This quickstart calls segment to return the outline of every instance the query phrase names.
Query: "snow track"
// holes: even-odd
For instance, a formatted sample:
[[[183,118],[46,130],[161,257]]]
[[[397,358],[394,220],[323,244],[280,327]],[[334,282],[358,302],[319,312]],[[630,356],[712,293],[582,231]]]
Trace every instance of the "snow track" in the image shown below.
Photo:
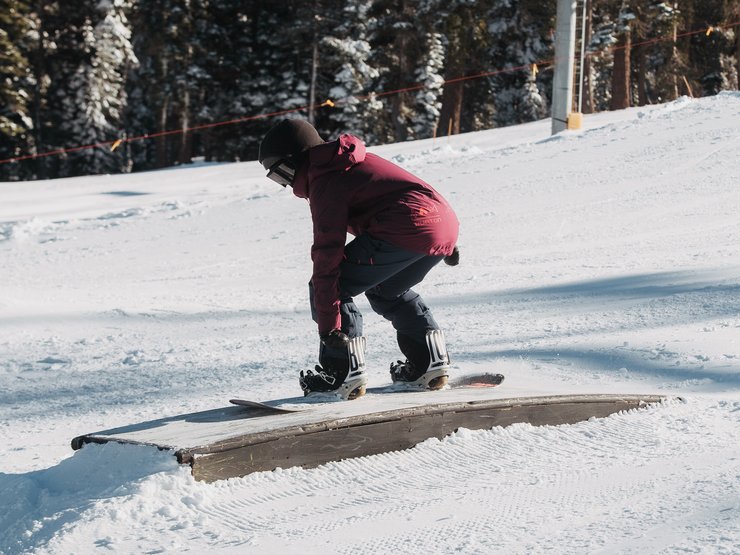
[[[181,470],[162,470],[147,477],[107,476],[110,485],[123,478],[118,488],[101,489],[96,495],[110,498],[92,501],[76,522],[48,545],[49,552],[67,552],[110,518],[125,518],[128,526],[106,541],[106,546],[119,552],[218,548],[222,551],[301,553],[368,553],[426,552],[505,553],[586,552],[591,553],[705,551],[731,553],[740,548],[740,467],[736,445],[740,442],[740,401],[677,401],[571,426],[541,427],[518,425],[486,431],[460,431],[443,440],[429,440],[414,449],[328,464],[312,470],[289,469],[206,485],[184,478]],[[97,474],[91,463],[88,448],[75,455],[86,471]],[[90,451],[113,447],[93,446]],[[43,473],[40,482],[50,481]]]
[[[373,149],[427,179],[449,199],[461,219],[461,265],[435,269],[419,289],[446,330],[453,362],[463,368],[505,373],[507,394],[654,393],[686,399],[571,426],[534,428],[526,425],[476,432],[461,430],[445,440],[430,440],[411,450],[337,462],[310,470],[287,469],[209,484],[197,483],[169,454],[132,446],[90,445],[72,455],[68,441],[81,433],[223,406],[234,396],[268,400],[297,394],[297,372],[314,364],[318,342],[307,309],[311,224],[307,206],[267,180],[257,163],[215,165],[130,175],[0,185],[0,462],[0,554],[97,552],[340,553],[740,553],[740,192],[740,93],[589,116],[584,131],[549,137],[549,122]],[[398,357],[392,329],[359,298],[365,318],[371,386],[386,384],[388,363]]]

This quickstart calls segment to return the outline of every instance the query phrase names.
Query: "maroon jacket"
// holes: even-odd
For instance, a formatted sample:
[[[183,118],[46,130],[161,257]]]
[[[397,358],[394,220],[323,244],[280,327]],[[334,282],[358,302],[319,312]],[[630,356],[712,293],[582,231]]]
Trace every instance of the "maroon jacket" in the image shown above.
[[[338,284],[347,231],[356,236],[366,233],[406,250],[431,255],[448,256],[457,242],[459,225],[456,215],[443,197],[424,181],[379,156],[366,152],[364,143],[356,137],[348,134],[340,136],[338,140],[313,147],[308,152],[308,163],[299,168],[294,181],[293,189],[295,196],[309,199],[314,229],[314,242],[312,247],[314,304],[318,317],[319,333],[341,328]]]

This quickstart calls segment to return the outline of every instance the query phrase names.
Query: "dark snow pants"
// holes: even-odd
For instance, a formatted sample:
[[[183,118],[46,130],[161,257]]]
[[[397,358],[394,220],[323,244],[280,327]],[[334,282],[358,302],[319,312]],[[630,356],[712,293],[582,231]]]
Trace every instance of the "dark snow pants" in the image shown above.
[[[340,291],[342,331],[350,337],[362,336],[362,316],[353,300],[354,296],[364,293],[374,311],[390,321],[398,333],[425,345],[426,330],[440,329],[429,309],[418,294],[410,288],[421,282],[430,270],[442,260],[444,256],[433,256],[406,251],[387,242],[365,234],[358,237],[345,246],[344,259],[341,264],[339,285]],[[313,313],[313,292],[311,288],[311,304]]]

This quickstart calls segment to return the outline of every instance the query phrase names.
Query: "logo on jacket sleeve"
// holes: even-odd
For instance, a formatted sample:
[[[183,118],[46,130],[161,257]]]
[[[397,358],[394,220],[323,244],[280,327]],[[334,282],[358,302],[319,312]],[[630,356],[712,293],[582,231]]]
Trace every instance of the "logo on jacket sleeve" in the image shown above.
[[[416,213],[412,215],[412,221],[416,227],[430,225],[439,223],[442,219],[437,205],[428,205],[423,207],[419,207],[416,211]]]

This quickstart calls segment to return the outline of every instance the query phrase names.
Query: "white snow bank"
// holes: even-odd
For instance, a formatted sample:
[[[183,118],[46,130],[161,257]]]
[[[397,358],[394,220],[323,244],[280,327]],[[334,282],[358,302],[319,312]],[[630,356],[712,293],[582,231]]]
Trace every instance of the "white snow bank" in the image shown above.
[[[191,479],[186,471],[181,479],[175,478],[185,470],[179,468],[172,454],[148,447],[107,444],[88,446],[52,468],[21,474],[0,474],[0,487],[4,501],[0,506],[0,552],[8,553],[43,547],[59,533],[73,529],[80,521],[104,519],[117,520],[124,516],[116,506],[115,499],[135,496],[153,501],[158,506],[162,499],[163,482],[175,480],[181,481]],[[139,503],[142,512],[150,512],[147,503]],[[139,518],[133,511],[128,517]]]

